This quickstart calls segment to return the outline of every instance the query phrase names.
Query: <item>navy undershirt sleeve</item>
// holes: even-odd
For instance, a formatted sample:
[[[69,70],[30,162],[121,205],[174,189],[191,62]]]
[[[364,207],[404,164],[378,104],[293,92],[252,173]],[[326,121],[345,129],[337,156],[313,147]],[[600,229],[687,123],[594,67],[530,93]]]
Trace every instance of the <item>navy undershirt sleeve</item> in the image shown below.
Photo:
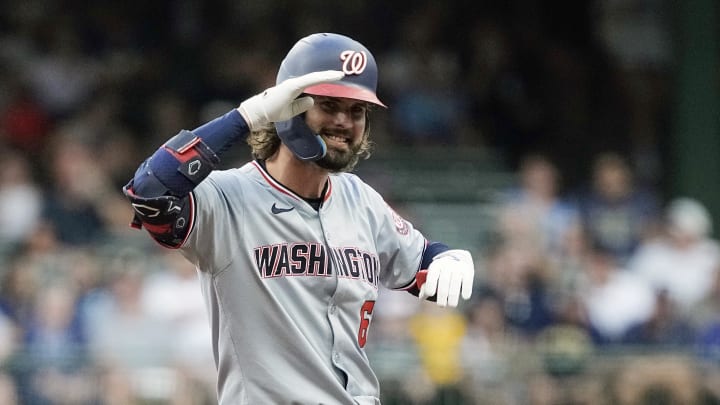
[[[442,243],[438,242],[430,242],[426,248],[423,254],[421,263],[420,270],[428,269],[429,266],[435,256],[445,251],[449,250],[448,246]]]
[[[249,132],[249,127],[237,109],[234,109],[224,115],[213,120],[191,131],[203,140],[203,142],[219,156],[242,137]]]
[[[447,245],[439,242],[430,242],[426,247],[423,253],[421,263],[419,270],[427,270],[434,257],[441,253],[450,249]],[[420,290],[415,283],[411,288],[407,289],[407,292],[418,297]],[[427,299],[432,301],[436,300],[434,296]]]
[[[180,197],[188,194],[196,185],[178,171],[179,163],[175,156],[161,146],[153,155],[142,164],[136,172],[133,181],[133,190],[139,196],[147,198],[170,194]],[[202,140],[218,157],[249,132],[249,127],[242,116],[237,110],[233,109],[226,114],[196,128],[192,132]]]

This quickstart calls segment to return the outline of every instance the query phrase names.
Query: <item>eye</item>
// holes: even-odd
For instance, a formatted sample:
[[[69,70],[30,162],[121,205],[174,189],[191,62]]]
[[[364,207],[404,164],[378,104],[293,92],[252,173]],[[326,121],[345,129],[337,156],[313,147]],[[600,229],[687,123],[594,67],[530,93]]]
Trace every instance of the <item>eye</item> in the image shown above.
[[[337,103],[330,100],[323,100],[318,103],[318,104],[321,109],[327,112],[329,112],[336,111],[338,107],[337,108]]]
[[[353,114],[358,113],[363,113],[367,110],[366,109],[365,105],[354,105],[351,110]]]
[[[359,120],[364,118],[368,110],[368,105],[365,103],[348,103],[344,104],[332,99],[316,99],[316,105],[325,113],[333,115],[342,112],[351,116],[355,120]]]
[[[367,111],[367,106],[364,104],[356,104],[351,107],[351,114],[356,118],[360,118],[364,117]]]

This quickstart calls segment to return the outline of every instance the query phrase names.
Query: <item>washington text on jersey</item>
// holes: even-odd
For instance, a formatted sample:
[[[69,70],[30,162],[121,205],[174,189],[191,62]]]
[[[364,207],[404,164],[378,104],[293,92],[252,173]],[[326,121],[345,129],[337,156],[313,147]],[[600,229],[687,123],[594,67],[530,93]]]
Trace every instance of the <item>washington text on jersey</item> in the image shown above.
[[[289,276],[332,276],[332,266],[327,254],[327,250],[323,244],[314,242],[302,242],[300,243],[285,243],[261,246],[254,249],[254,255],[258,271],[261,278],[269,278]],[[378,284],[378,277],[379,261],[377,255],[352,247],[330,248],[334,264],[337,263],[338,277],[343,277],[362,280],[377,288]]]

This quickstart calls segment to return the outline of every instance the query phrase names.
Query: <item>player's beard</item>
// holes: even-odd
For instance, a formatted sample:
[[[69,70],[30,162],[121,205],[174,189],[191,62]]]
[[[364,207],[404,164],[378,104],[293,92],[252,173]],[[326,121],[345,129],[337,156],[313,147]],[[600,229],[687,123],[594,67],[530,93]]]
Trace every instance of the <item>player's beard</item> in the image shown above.
[[[316,162],[317,165],[329,171],[334,173],[352,170],[358,162],[361,156],[361,152],[363,148],[363,144],[366,140],[367,135],[365,133],[361,140],[349,145],[348,149],[339,149],[326,142],[327,147],[327,151],[325,156]]]

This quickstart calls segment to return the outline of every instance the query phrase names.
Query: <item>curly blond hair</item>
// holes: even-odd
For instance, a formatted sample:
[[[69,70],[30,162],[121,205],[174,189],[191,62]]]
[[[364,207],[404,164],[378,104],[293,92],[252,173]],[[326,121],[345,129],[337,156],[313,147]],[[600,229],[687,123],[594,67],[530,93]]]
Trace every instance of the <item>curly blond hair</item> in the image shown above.
[[[254,159],[261,160],[266,160],[276,153],[280,146],[281,141],[273,125],[270,124],[250,133],[246,140],[247,144],[251,147],[251,152]]]

